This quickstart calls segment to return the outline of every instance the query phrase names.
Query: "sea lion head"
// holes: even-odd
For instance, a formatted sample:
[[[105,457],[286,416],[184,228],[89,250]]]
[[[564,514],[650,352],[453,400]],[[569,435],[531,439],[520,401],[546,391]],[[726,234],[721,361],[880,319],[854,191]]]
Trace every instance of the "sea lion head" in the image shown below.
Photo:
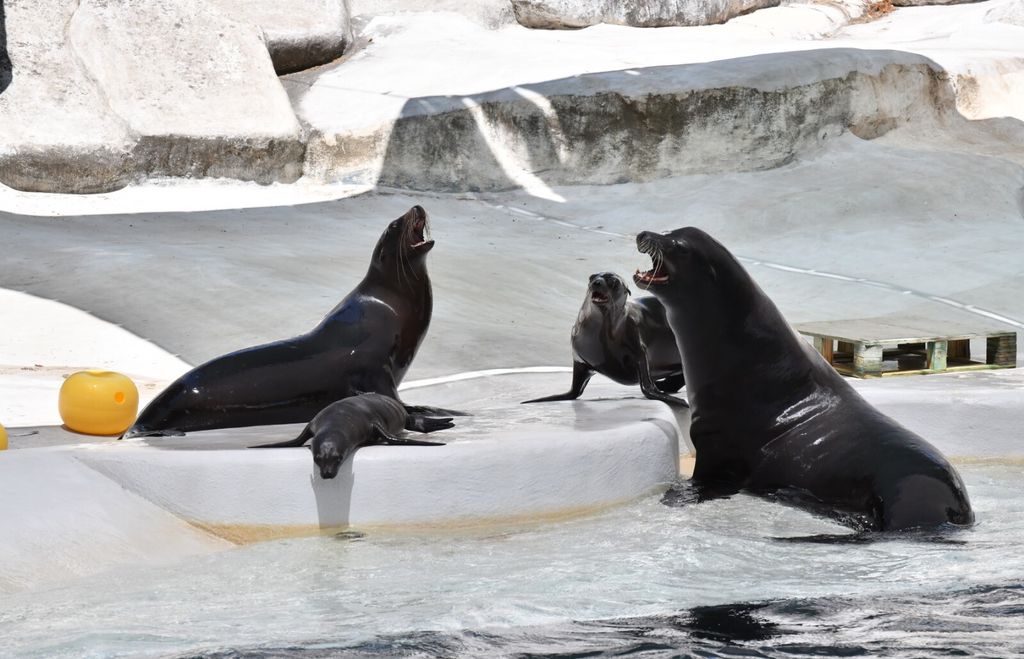
[[[588,301],[603,312],[610,310],[622,310],[630,294],[630,290],[623,279],[615,273],[607,272],[590,274],[588,288]]]
[[[721,287],[728,287],[727,281],[731,275],[742,273],[745,281],[750,280],[732,255],[719,243],[705,232],[694,227],[688,227],[664,233],[645,231],[637,235],[637,250],[651,257],[653,267],[648,270],[637,270],[634,276],[634,282],[643,289],[650,291],[659,297],[671,297],[677,300],[688,298],[699,298],[706,291],[721,292]]]
[[[790,332],[776,309],[731,253],[716,240],[700,229],[689,227],[663,233],[645,231],[637,235],[637,249],[651,258],[652,266],[649,270],[637,270],[633,280],[642,289],[650,291],[664,306],[686,366],[686,378],[691,404],[705,374],[709,377],[722,371],[721,360],[728,359],[741,363],[740,350],[768,351],[764,344],[765,337],[789,336]],[[776,326],[786,327],[786,333],[775,331]],[[740,340],[736,337],[755,337]]]
[[[320,435],[315,435],[311,443],[311,449],[314,461],[323,479],[333,479],[337,474],[343,461],[341,453],[336,442],[324,437]]]
[[[429,236],[429,225],[426,211],[418,205],[390,223],[381,236],[373,251],[370,269],[397,278],[399,282],[407,278],[421,278],[425,270],[425,255],[434,247],[434,242]]]

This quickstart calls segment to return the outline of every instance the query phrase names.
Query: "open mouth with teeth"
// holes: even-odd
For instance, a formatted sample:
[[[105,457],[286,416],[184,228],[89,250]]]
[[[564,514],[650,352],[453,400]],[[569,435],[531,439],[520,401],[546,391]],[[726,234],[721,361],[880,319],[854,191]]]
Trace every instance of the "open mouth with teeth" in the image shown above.
[[[417,215],[408,232],[409,236],[409,247],[414,250],[418,251],[424,249],[428,249],[433,246],[434,242],[430,237],[430,233],[425,212],[420,211]]]
[[[605,304],[610,301],[610,297],[606,293],[597,291],[591,291],[591,301],[596,304]]]
[[[659,265],[656,266],[650,270],[643,271],[638,268],[634,275],[634,279],[640,284],[646,285],[666,283],[669,279],[669,274]]]
[[[648,288],[653,285],[663,284],[669,282],[669,273],[663,268],[664,260],[661,252],[656,245],[652,242],[650,238],[644,238],[639,241],[638,248],[639,251],[650,256],[652,261],[652,268],[648,270],[637,269],[634,275],[634,281],[639,285]]]

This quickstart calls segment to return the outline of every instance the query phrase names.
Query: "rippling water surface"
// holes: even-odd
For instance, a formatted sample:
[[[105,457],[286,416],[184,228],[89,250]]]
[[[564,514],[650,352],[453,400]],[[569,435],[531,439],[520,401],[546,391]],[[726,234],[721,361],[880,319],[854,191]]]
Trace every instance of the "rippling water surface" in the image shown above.
[[[745,496],[679,508],[665,507],[654,497],[592,517],[511,529],[410,534],[386,533],[279,541],[238,548],[171,567],[129,570],[10,597],[0,611],[0,644],[14,656],[220,656],[569,656],[698,654],[727,656],[1010,655],[1024,653],[1024,487],[1018,466],[961,466],[979,521],[973,529],[934,539],[899,538],[860,543],[785,542],[777,538],[845,533],[847,529],[797,510]]]

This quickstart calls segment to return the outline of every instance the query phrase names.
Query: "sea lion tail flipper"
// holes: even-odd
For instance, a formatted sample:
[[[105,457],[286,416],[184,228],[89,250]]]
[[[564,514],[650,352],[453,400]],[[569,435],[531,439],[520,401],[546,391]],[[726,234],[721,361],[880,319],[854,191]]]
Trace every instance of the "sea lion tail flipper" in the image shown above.
[[[303,446],[313,435],[313,434],[308,423],[301,433],[294,439],[278,442],[258,445],[247,447],[250,448],[272,448],[295,447]]]
[[[571,387],[569,391],[563,394],[559,394],[523,401],[522,404],[557,401],[572,400],[578,399],[583,392],[586,386],[593,375],[593,371],[589,366],[582,362],[574,361],[573,368],[573,375]]]
[[[453,427],[455,425],[452,421],[452,417],[438,418],[415,415],[408,415],[405,425],[405,429],[422,433],[428,433]]]
[[[438,417],[473,416],[469,413],[441,408],[437,408],[428,406],[411,406],[403,404],[408,415],[413,416]]]
[[[375,443],[383,445],[429,446],[441,446],[445,445],[444,443],[432,442],[402,438],[396,436],[390,433],[382,427],[378,425],[374,425],[374,429],[377,441]]]

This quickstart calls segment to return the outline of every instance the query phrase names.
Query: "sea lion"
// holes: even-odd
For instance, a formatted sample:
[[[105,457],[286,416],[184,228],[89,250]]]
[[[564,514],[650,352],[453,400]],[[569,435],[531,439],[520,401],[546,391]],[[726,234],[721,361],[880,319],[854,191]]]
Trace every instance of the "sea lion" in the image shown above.
[[[308,422],[329,403],[363,392],[375,392],[398,399],[397,388],[408,369],[429,326],[432,310],[432,292],[425,259],[435,242],[429,239],[428,217],[422,207],[416,206],[389,224],[377,242],[365,277],[312,331],[297,337],[236,351],[201,364],[175,381],[146,407],[125,436],[172,434],[218,428]],[[428,408],[412,408],[413,412],[442,412]]]
[[[623,385],[638,385],[647,398],[687,407],[686,400],[669,395],[677,391],[685,384],[682,362],[675,337],[667,321],[664,307],[656,298],[649,296],[630,300],[630,291],[623,279],[614,273],[604,272],[590,275],[588,291],[571,334],[573,357],[573,375],[570,391],[523,402],[528,403],[578,399],[595,371]]]
[[[254,446],[249,448],[265,448],[298,447],[311,440],[310,446],[314,461],[323,479],[334,479],[341,465],[358,449],[365,446],[374,445],[439,446],[444,444],[401,438],[396,435],[404,429],[425,433],[452,427],[451,418],[434,418],[408,413],[405,407],[392,398],[374,393],[366,393],[335,401],[320,411],[295,439],[282,442]]]
[[[890,531],[972,525],[974,516],[960,475],[934,446],[872,407],[786,323],[781,313],[727,249],[701,230],[690,227],[663,234],[645,231],[637,236],[638,250],[652,257],[653,269],[635,273],[634,281],[663,301],[682,354],[691,410],[690,435],[697,452],[693,483],[726,493],[740,489],[823,513],[863,531]]]

